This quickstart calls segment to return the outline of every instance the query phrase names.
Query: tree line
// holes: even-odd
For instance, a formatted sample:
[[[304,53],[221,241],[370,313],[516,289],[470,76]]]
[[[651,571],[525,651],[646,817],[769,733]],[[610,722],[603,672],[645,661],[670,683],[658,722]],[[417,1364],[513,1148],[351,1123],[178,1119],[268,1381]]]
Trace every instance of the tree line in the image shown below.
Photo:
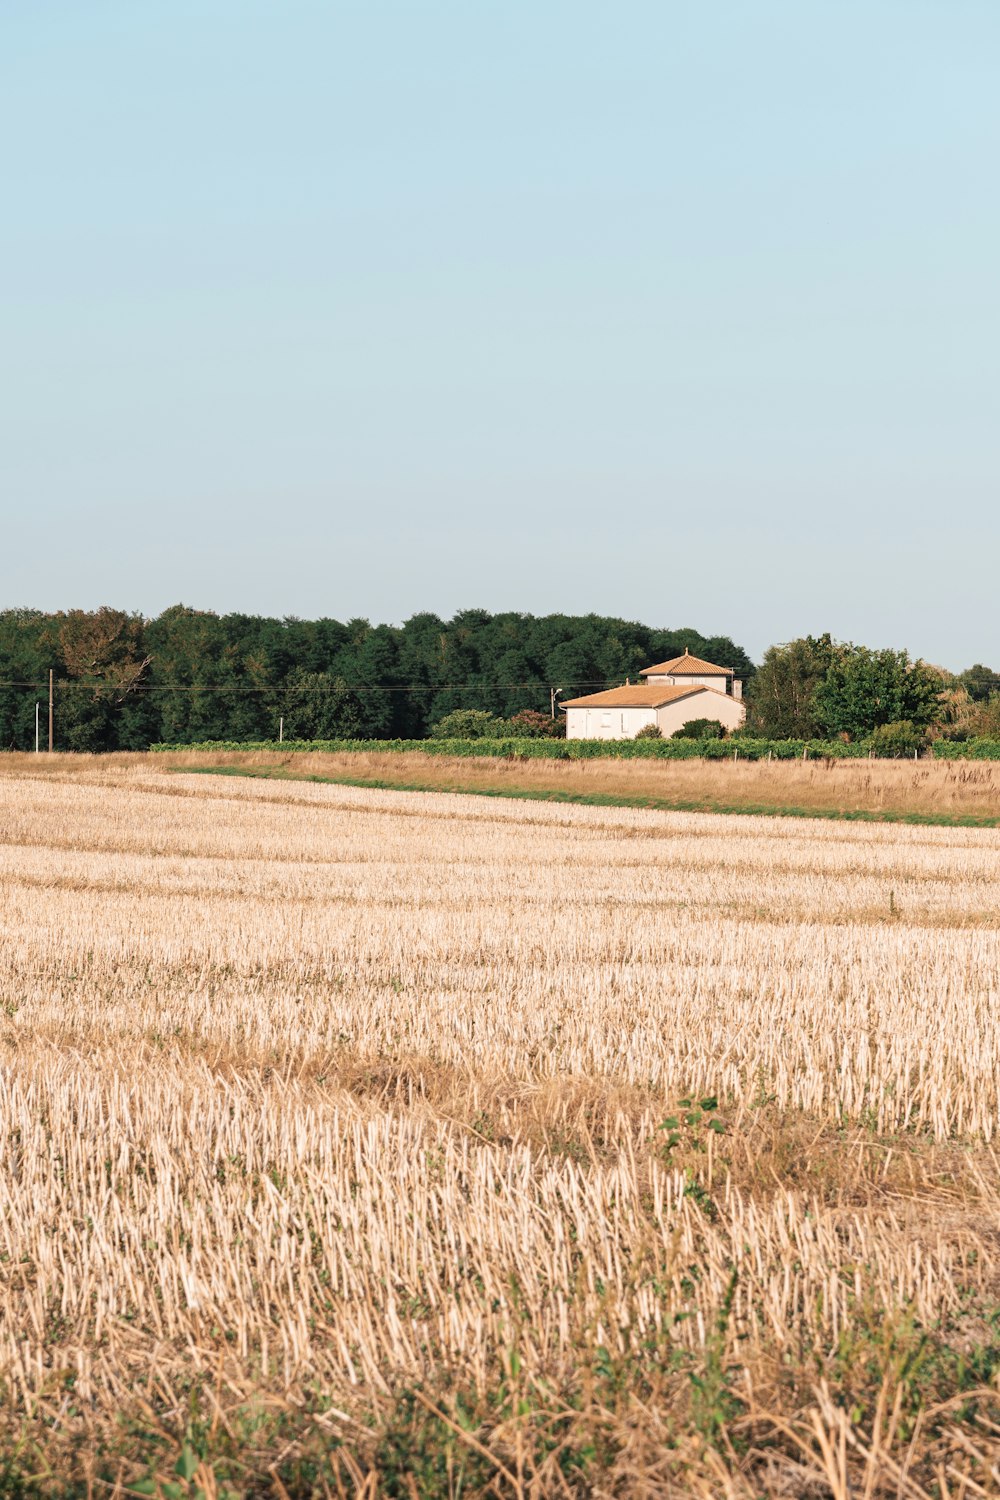
[[[910,657],[906,651],[878,650],[834,640],[829,633],[817,637],[807,636],[769,649],[753,679],[748,698],[747,732],[769,739],[867,739],[878,753],[896,753],[917,749],[932,736],[959,739],[1000,736],[1000,674],[978,663],[959,675]]]
[[[25,750],[34,745],[36,701],[42,704],[43,743],[49,670],[54,671],[55,748],[82,751],[141,750],[156,742],[194,743],[210,739],[247,740],[276,738],[281,720],[286,738],[422,738],[442,717],[458,709],[481,709],[508,720],[526,709],[550,715],[553,688],[566,697],[620,683],[646,666],[689,650],[751,679],[755,668],[746,652],[726,636],[706,636],[693,629],[663,630],[616,618],[463,610],[448,621],[428,612],[415,615],[399,627],[359,620],[307,620],[206,612],[176,604],[153,619],[109,607],[48,613],[24,608],[0,612],[0,748]]]
[[[287,739],[421,739],[446,717],[473,710],[499,720],[542,732],[533,715],[550,716],[554,689],[565,698],[636,679],[642,668],[688,651],[733,670],[744,681],[748,712],[745,733],[770,739],[875,738],[886,750],[915,748],[930,735],[1000,737],[1000,673],[979,663],[957,675],[912,658],[904,651],[873,650],[821,634],[770,647],[759,668],[731,638],[690,629],[661,629],[612,617],[498,613],[470,608],[446,621],[433,613],[418,613],[401,625],[222,614],[175,605],[153,619],[108,607],[50,613],[21,608],[0,612],[0,748],[29,750],[34,744],[35,704],[41,702],[44,740],[49,671],[54,672],[55,747],[77,751],[142,750],[152,744],[273,739],[281,722]]]

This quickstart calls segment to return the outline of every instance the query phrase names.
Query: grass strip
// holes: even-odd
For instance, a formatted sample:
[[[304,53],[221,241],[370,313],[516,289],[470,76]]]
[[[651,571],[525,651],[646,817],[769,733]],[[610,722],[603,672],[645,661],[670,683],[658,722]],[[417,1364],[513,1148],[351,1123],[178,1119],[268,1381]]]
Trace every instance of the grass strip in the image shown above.
[[[282,767],[201,766],[171,768],[178,774],[201,774],[320,783],[391,791],[430,792],[603,807],[706,813],[737,816],[760,816],[830,820],[867,823],[990,829],[1000,827],[1000,817],[969,814],[925,813],[884,810],[821,808],[774,804],[733,804],[706,798],[688,799],[517,787],[489,788],[464,785],[292,772]]]

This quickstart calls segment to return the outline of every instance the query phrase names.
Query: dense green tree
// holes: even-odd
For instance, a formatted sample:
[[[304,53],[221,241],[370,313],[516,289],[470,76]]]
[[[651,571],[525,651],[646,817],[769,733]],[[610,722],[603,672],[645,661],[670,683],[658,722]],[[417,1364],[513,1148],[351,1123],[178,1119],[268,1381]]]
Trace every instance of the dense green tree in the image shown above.
[[[359,722],[360,738],[386,738],[394,734],[395,701],[408,686],[399,678],[397,633],[388,626],[369,627],[363,639],[358,642],[354,656],[353,675],[343,674],[345,680],[358,690],[358,700],[361,708]]]
[[[226,642],[222,619],[211,612],[194,610],[180,604],[171,607],[146,626],[147,649],[153,658],[151,692],[154,697],[159,719],[159,739],[182,743],[229,738],[231,701],[234,682],[226,651]]]
[[[591,691],[598,690],[607,683],[620,681],[625,674],[613,673],[609,677],[595,660],[593,643],[582,636],[579,640],[570,639],[561,642],[553,648],[546,658],[547,673],[553,685],[558,687],[564,696],[579,696]]]
[[[822,725],[816,705],[816,691],[832,666],[844,650],[827,633],[817,637],[808,636],[768,648],[761,666],[753,676],[748,691],[748,730],[765,738],[815,738],[821,731]]]
[[[397,733],[403,738],[420,738],[433,718],[432,707],[437,687],[444,681],[447,627],[442,619],[433,613],[425,612],[412,617],[405,622],[399,633],[398,674],[408,690],[393,695],[394,723]]]
[[[42,743],[47,744],[47,684],[49,667],[55,667],[54,648],[48,642],[49,624],[46,616],[40,610],[12,609],[0,613],[0,749],[33,749],[35,728],[35,703],[41,703]]]
[[[526,697],[532,698],[532,691],[526,692],[526,688],[530,683],[533,689],[538,683],[537,673],[523,649],[509,647],[502,651],[495,663],[495,686],[493,700],[496,711],[504,718],[517,714],[525,707]]]
[[[54,741],[57,748],[92,752],[148,744],[147,729],[153,722],[144,695],[148,682],[149,657],[144,646],[144,621],[138,616],[104,606],[96,611],[71,610],[47,617],[39,639],[55,677]]]
[[[749,680],[754,670],[745,653],[726,637],[706,637],[693,630],[664,631],[616,618],[463,610],[447,621],[431,613],[417,614],[400,626],[374,625],[367,620],[272,618],[241,614],[219,615],[177,604],[150,621],[109,609],[48,615],[27,609],[0,613],[0,746],[28,749],[33,742],[35,701],[45,702],[49,668],[56,673],[56,745],[81,749],[141,748],[155,741],[190,743],[205,739],[275,738],[283,716],[287,735],[420,738],[434,722],[453,710],[475,709],[508,720],[525,710],[549,716],[551,688],[562,688],[564,696],[616,683],[684,649],[734,668]]]
[[[976,713],[969,726],[970,734],[987,738],[1000,738],[1000,693],[994,693],[983,703],[978,704]]]
[[[989,668],[977,663],[960,674],[957,680],[960,686],[964,687],[970,699],[975,702],[985,702],[994,694],[1000,693],[1000,674]]]
[[[348,687],[344,679],[324,672],[313,672],[295,668],[289,674],[280,695],[285,738],[290,739],[349,739],[362,737],[365,711],[359,700],[359,695]]]
[[[836,657],[815,692],[816,713],[821,729],[828,735],[845,735],[852,739],[861,738],[881,726],[906,722],[922,730],[940,716],[941,675],[921,661],[913,661],[905,651],[879,650],[851,646]]]

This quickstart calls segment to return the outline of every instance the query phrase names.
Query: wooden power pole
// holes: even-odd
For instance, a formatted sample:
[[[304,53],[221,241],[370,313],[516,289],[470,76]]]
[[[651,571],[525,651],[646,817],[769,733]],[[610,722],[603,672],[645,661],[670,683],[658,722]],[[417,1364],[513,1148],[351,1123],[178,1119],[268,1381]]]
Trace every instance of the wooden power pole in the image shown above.
[[[51,668],[49,674],[48,726],[48,750],[51,754],[53,750],[54,702],[53,696],[54,692],[54,674]]]

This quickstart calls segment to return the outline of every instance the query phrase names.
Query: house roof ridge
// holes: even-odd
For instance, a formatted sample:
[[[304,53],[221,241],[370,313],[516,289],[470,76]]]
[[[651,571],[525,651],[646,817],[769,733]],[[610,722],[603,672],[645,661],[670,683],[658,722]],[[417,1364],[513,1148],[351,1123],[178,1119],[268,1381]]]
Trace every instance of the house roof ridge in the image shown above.
[[[653,674],[666,675],[673,673],[684,675],[703,675],[736,676],[733,668],[720,666],[692,655],[686,646],[682,655],[640,670],[639,675],[643,677]]]

